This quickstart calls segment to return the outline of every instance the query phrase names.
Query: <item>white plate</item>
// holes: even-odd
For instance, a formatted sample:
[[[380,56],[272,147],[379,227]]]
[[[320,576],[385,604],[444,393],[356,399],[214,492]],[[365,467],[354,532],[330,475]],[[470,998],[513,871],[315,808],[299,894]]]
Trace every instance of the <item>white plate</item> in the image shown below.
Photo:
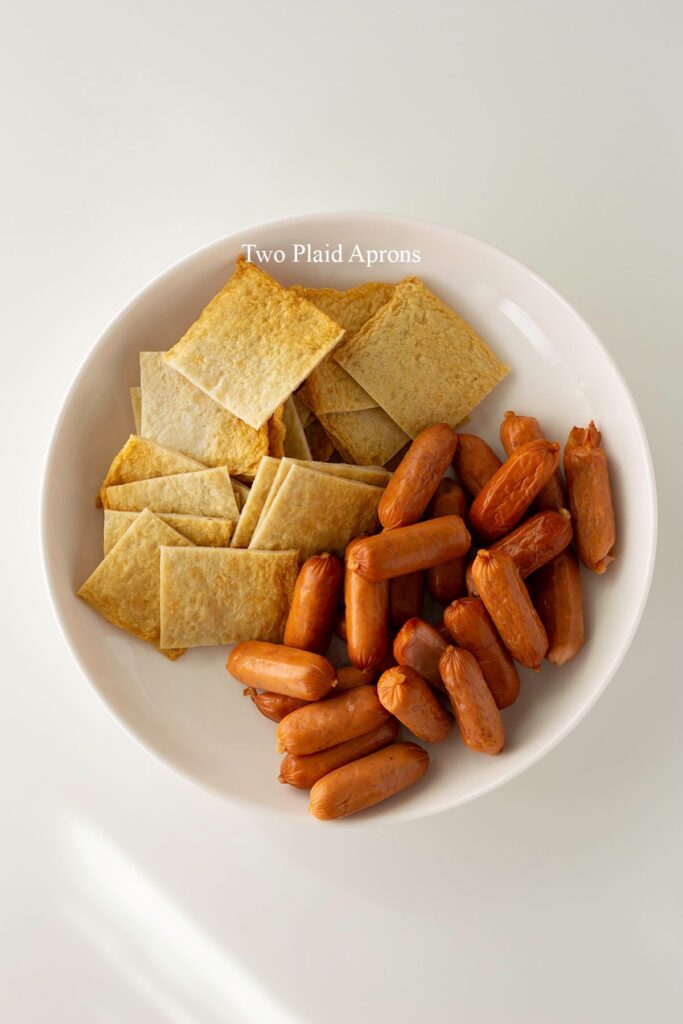
[[[424,780],[405,793],[345,823],[401,821],[437,813],[476,797],[520,773],[566,736],[592,706],[617,669],[635,633],[649,589],[656,544],[656,490],[646,437],[631,395],[611,359],[586,323],[552,287],[513,258],[481,241],[441,226],[389,216],[342,213],[298,217],[259,226],[222,240],[182,260],[143,290],[106,329],[81,367],[57,421],[46,467],[43,497],[43,551],[52,599],[67,641],[81,669],[116,716],[154,754],[186,776],[249,808],[307,820],[307,794],[279,784],[273,725],[258,714],[224,670],[227,649],[196,649],[172,664],[147,645],[108,624],[73,594],[101,558],[102,516],[92,502],[111,458],[133,430],[128,388],[139,382],[138,351],[171,347],[227,278],[244,242],[263,248],[290,247],[292,242],[342,243],[348,254],[355,243],[367,249],[420,249],[420,265],[382,265],[370,271],[356,266],[289,262],[269,268],[283,284],[346,287],[372,279],[396,280],[415,273],[469,320],[513,371],[473,415],[467,428],[496,445],[501,418],[507,408],[537,416],[550,437],[564,442],[571,426],[597,420],[610,461],[618,524],[618,558],[602,578],[583,572],[588,641],[579,656],[560,670],[546,664],[539,674],[523,673],[521,697],[504,715],[508,743],[502,755],[492,758],[470,752],[456,739],[430,748],[432,764]]]

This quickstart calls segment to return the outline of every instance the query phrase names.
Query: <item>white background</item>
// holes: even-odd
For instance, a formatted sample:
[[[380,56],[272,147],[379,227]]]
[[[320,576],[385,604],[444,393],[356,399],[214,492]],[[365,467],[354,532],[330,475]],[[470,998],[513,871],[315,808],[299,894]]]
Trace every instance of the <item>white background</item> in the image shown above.
[[[681,1014],[681,751],[680,586],[681,278],[682,84],[680,3],[672,2],[351,2],[90,2],[2,4],[2,426],[2,608],[0,1018],[10,1024],[281,1022],[417,1021],[475,1024],[678,1021]],[[485,798],[435,819],[382,830],[306,829],[243,814],[170,773],[128,737],[80,676],[59,635],[42,579],[38,535],[38,487],[51,425],[75,370],[106,322],[148,279],[197,246],[262,219],[328,209],[374,209],[429,218],[477,234],[530,264],[563,292],[601,335],[634,392],[653,448],[660,500],[659,556],[651,598],[631,652],[598,706],[566,741],[525,775]]]

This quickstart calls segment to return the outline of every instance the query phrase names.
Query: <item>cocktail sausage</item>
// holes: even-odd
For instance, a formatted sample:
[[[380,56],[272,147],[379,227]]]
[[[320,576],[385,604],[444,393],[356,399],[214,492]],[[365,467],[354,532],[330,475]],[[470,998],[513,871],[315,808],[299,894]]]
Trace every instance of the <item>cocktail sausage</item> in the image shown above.
[[[524,445],[510,456],[475,498],[469,513],[469,522],[479,536],[492,541],[499,539],[509,532],[520,520],[546,482],[556,470],[559,463],[559,443],[536,439]]]
[[[584,644],[584,623],[579,564],[572,548],[568,548],[540,569],[534,577],[535,606],[549,638],[549,646],[545,656],[552,664],[561,665],[575,656]]]
[[[453,726],[453,719],[444,708],[424,678],[414,669],[408,666],[394,666],[381,675],[377,685],[378,697],[383,706],[420,739],[429,743],[439,742],[446,738]]]
[[[406,622],[395,638],[393,646],[394,657],[398,664],[412,667],[434,687],[443,690],[443,684],[439,671],[439,660],[448,644],[439,631],[423,620],[415,618]]]
[[[284,645],[322,654],[326,653],[331,640],[342,583],[343,567],[339,558],[333,554],[325,553],[307,558],[299,571],[284,632]]]
[[[228,670],[236,679],[244,684],[308,701],[315,701],[326,695],[336,683],[336,671],[329,661],[317,654],[263,641],[246,641],[236,645],[229,655],[226,666]]]
[[[396,741],[398,731],[398,721],[391,719],[380,727],[366,734],[316,753],[305,755],[285,754],[281,764],[279,781],[301,789],[310,789],[317,781],[337,768],[367,755]]]
[[[495,755],[503,749],[505,738],[504,728],[500,714],[492,695],[484,679],[481,669],[473,655],[469,651],[449,646],[441,657],[440,670],[455,716],[463,742],[474,751]]]
[[[477,661],[497,705],[501,709],[510,706],[517,698],[520,688],[519,674],[511,658],[481,600],[476,597],[465,597],[453,602],[444,612],[444,621],[451,637],[458,647],[470,651]]]
[[[396,743],[337,769],[315,783],[311,790],[309,809],[314,816],[320,819],[337,819],[367,808],[397,793],[416,782],[426,773],[429,763],[429,755],[424,749],[413,743]]]
[[[453,467],[460,482],[474,499],[501,466],[501,460],[484,440],[476,435],[459,432],[457,445],[453,461]]]
[[[453,458],[458,439],[454,430],[445,423],[438,423],[423,430],[417,435],[386,487],[379,502],[378,515],[380,522],[386,530],[413,524],[419,520]]]
[[[548,640],[545,630],[531,601],[529,594],[514,562],[509,555],[482,550],[478,554],[473,564],[473,575],[477,590],[503,642],[514,659],[522,665],[535,670],[539,668],[548,646]]]
[[[363,686],[346,691],[328,700],[313,703],[294,711],[280,722],[277,729],[277,750],[295,754],[311,754],[354,738],[378,728],[389,720],[390,716],[378,699],[376,686]]]
[[[390,530],[354,541],[347,549],[346,566],[348,571],[355,571],[366,579],[374,581],[383,580],[428,568],[467,553],[470,546],[470,536],[462,518],[450,515],[404,527]]]
[[[569,505],[573,521],[575,542],[579,557],[587,569],[602,574],[613,559],[612,553],[616,540],[615,520],[608,468],[607,456],[601,446],[601,435],[592,420],[587,428],[573,427],[564,450],[564,466],[569,496]]]

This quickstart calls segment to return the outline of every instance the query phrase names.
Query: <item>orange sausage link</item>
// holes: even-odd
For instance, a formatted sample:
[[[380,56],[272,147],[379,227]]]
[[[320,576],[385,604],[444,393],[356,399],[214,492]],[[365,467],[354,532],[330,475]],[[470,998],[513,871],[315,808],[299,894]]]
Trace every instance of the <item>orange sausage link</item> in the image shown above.
[[[342,584],[343,568],[341,561],[336,555],[326,553],[310,557],[303,564],[298,575],[284,633],[284,645],[322,654],[326,653],[330,643]]]
[[[347,642],[346,615],[345,608],[340,608],[337,613],[335,620],[335,633],[343,642]]]
[[[505,733],[501,715],[483,676],[482,671],[473,654],[466,650],[449,646],[441,657],[440,670],[450,700],[463,742],[472,750],[492,755],[498,754],[504,747]]]
[[[444,613],[444,620],[451,638],[457,645],[473,654],[481,669],[485,680],[499,709],[510,706],[517,698],[520,688],[520,678],[513,661],[498,634],[481,600],[476,597],[466,597],[453,602]]]
[[[569,496],[569,506],[573,520],[575,541],[578,554],[585,567],[599,574],[603,573],[613,558],[612,551],[616,541],[615,521],[608,467],[607,456],[601,446],[601,435],[592,420],[587,428],[573,427],[564,450],[564,466]]]
[[[430,594],[437,601],[443,604],[448,604],[465,592],[465,557],[461,556],[428,569],[426,573],[427,586]],[[465,492],[461,486],[451,479],[443,479],[427,509],[427,514],[429,518],[453,514],[465,519],[467,512],[468,504]]]
[[[333,694],[356,688],[363,685],[371,685],[375,683],[378,675],[378,671],[374,669],[360,669],[350,665],[337,669],[337,685],[334,689]]]
[[[316,817],[324,820],[337,819],[363,810],[401,791],[419,780],[426,773],[429,763],[429,755],[424,749],[413,743],[396,743],[337,769],[315,783],[310,792],[309,810]]]
[[[389,720],[389,714],[379,702],[376,686],[363,686],[346,691],[326,701],[312,703],[294,711],[279,723],[276,736],[278,751],[296,754],[311,754],[354,738],[378,728]]]
[[[490,552],[502,552],[512,557],[523,579],[535,572],[567,547],[572,539],[572,529],[571,516],[567,509],[562,509],[558,512],[550,510],[540,512],[528,519],[505,537],[490,546]]]
[[[426,518],[433,518],[448,515],[458,515],[465,520],[469,504],[465,491],[456,481],[446,477],[440,483],[432,499],[429,503],[426,510]]]
[[[473,571],[472,573],[473,562],[470,562],[467,567],[465,575],[465,585],[468,596],[477,596],[476,584],[474,582]]]
[[[500,427],[500,438],[507,455],[511,454],[525,444],[533,440],[546,439],[537,419],[530,416],[519,416],[512,411],[507,411]],[[547,482],[541,490],[535,500],[534,505],[538,510],[551,510],[558,511],[566,505],[566,501],[560,475],[558,470]]]
[[[377,581],[428,568],[467,553],[470,546],[470,535],[462,519],[458,516],[444,516],[439,518],[383,532],[354,542],[347,551],[346,566],[369,580]]]
[[[445,423],[438,423],[421,431],[414,440],[386,487],[380,500],[378,508],[379,521],[385,529],[392,529],[416,523],[421,517],[428,503],[434,494],[440,481],[450,464],[456,449],[458,438],[454,430]]]
[[[453,461],[453,467],[460,482],[474,499],[501,466],[501,460],[484,440],[476,435],[463,433],[458,433],[458,443]]]
[[[250,687],[245,691],[262,715],[272,721],[278,723],[288,714],[307,704],[307,701],[277,693],[269,692],[258,693],[254,688]]]
[[[236,679],[244,684],[308,701],[315,701],[326,695],[336,683],[336,671],[329,661],[319,654],[261,641],[246,641],[235,645],[228,658],[226,668]]]
[[[559,444],[542,439],[531,441],[512,454],[478,494],[470,508],[469,522],[479,535],[492,541],[504,536],[517,524],[547,481],[556,470],[559,463]]]
[[[466,573],[466,563],[464,557],[460,557],[431,568],[427,571],[426,577],[429,592],[433,599],[444,606],[465,593],[466,589],[465,577]]]
[[[448,644],[439,631],[423,620],[416,618],[405,623],[394,640],[393,649],[394,658],[399,665],[412,667],[434,687],[443,690],[443,684],[439,671],[439,661]]]
[[[479,594],[503,642],[514,659],[521,664],[534,670],[539,668],[548,647],[548,639],[542,623],[533,605],[526,587],[512,558],[506,554],[480,550],[473,564],[473,576]]]
[[[393,578],[389,582],[390,623],[393,630],[398,631],[408,619],[421,616],[423,609],[424,583],[424,573],[419,571]]]
[[[444,740],[451,731],[454,721],[434,694],[428,683],[416,670],[408,666],[395,666],[382,673],[377,685],[378,697],[383,706],[420,739],[429,743],[435,743]]]
[[[584,622],[579,563],[572,549],[568,548],[537,572],[534,578],[534,586],[536,609],[549,637],[549,645],[545,658],[554,665],[561,665],[576,655],[584,644]]]
[[[388,581],[372,582],[347,568],[345,575],[345,597],[346,611],[345,615],[348,651],[350,660],[354,666],[361,669],[378,667],[386,661],[390,649],[388,632],[389,614]],[[360,541],[356,540],[347,547],[347,557],[353,553],[355,547]]]
[[[395,742],[398,732],[398,721],[392,719],[373,731],[325,750],[313,754],[303,755],[285,754],[281,764],[279,781],[301,789],[309,789],[321,778],[340,767]]]

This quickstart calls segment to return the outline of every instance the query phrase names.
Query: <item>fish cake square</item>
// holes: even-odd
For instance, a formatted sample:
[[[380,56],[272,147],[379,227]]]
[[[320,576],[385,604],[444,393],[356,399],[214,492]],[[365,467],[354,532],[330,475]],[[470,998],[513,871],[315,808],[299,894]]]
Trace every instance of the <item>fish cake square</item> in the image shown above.
[[[224,287],[211,301],[183,337],[166,355],[168,364],[226,409],[255,429],[259,429],[343,337],[343,329],[314,305],[292,291],[284,288],[256,265],[240,257],[233,275]]]
[[[471,326],[424,285],[418,278],[412,277],[399,283],[387,303],[353,336],[334,355],[335,360],[376,400],[379,405],[408,436],[413,438],[423,429],[436,422],[444,422],[455,427],[510,371]]]

